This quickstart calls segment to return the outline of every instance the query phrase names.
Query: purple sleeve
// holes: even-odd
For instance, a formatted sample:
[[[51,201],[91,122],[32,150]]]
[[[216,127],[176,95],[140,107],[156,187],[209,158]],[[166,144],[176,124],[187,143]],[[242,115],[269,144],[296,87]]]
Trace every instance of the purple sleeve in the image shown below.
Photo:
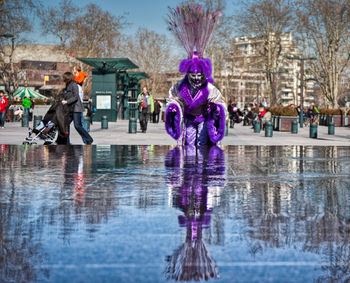
[[[181,119],[181,111],[178,105],[174,103],[170,103],[172,104],[169,104],[166,110],[165,117],[165,124],[166,130],[169,135],[176,140],[180,138],[182,130]]]
[[[220,104],[216,104],[212,103],[208,111],[208,122],[207,120],[208,134],[210,139],[212,143],[216,143],[223,139],[225,132],[226,118],[224,106]],[[212,106],[215,105],[216,107]]]

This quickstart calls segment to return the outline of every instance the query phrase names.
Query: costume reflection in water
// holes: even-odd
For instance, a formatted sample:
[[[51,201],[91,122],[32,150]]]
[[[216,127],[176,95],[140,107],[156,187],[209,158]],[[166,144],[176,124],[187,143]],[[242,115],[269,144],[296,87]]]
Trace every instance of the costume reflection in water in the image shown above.
[[[180,227],[186,228],[186,237],[185,241],[179,248],[174,251],[172,255],[167,257],[167,266],[165,272],[168,279],[173,279],[177,281],[198,281],[203,279],[218,278],[219,274],[215,261],[211,257],[203,241],[204,229],[209,228],[213,207],[219,204],[220,198],[220,191],[224,186],[226,181],[225,174],[225,164],[224,153],[218,146],[204,147],[189,146],[182,148],[177,147],[168,153],[165,164],[167,171],[167,183],[171,189],[171,204],[181,210],[183,214],[178,217]]]
[[[200,145],[215,144],[223,138],[225,133],[226,107],[225,102],[219,90],[213,85],[214,81],[212,77],[212,67],[210,59],[203,57],[205,49],[208,44],[221,12],[204,11],[200,5],[194,4],[188,4],[170,10],[168,23],[169,29],[175,36],[187,52],[188,58],[181,61],[178,70],[186,76],[170,89],[165,118],[165,124],[166,130],[170,136],[179,141],[184,145]]]

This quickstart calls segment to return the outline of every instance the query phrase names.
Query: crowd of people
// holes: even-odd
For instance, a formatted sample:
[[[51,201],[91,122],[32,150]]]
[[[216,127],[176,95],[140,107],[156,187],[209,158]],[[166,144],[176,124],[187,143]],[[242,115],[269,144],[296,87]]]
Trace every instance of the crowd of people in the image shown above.
[[[33,99],[33,98],[24,97],[23,99],[19,98],[13,101],[9,102],[5,92],[6,91],[0,90],[0,128],[4,128],[6,120],[9,121],[17,120],[21,120],[23,116],[23,115],[27,115],[29,120],[33,120],[33,114],[35,103]],[[8,114],[8,116],[5,115]]]
[[[259,104],[255,104],[245,105],[243,110],[237,108],[235,101],[230,103],[229,102],[227,111],[228,111],[230,123],[230,128],[234,128],[234,123],[239,123],[243,121],[244,126],[252,125],[254,120],[261,120],[264,129],[266,121],[271,121],[272,115],[270,109],[267,105],[265,100]],[[315,105],[311,103],[303,114],[303,118],[304,124],[314,123],[318,123],[318,118],[319,111]],[[299,105],[297,108],[294,104],[290,104],[288,107],[295,108],[299,117],[301,109]]]

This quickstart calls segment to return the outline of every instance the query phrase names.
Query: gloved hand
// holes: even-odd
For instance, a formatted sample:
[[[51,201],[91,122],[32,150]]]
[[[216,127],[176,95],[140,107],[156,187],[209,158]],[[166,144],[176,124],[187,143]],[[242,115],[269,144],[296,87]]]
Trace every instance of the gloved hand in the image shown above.
[[[209,102],[208,105],[208,112],[215,120],[219,118],[220,114],[220,110],[218,106],[214,103],[213,102]]]

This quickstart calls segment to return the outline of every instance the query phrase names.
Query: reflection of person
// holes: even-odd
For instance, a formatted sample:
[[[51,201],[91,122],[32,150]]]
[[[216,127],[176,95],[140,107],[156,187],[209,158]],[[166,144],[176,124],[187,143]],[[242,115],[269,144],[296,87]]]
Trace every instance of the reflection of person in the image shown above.
[[[218,11],[209,15],[209,11],[204,11],[200,5],[191,5],[185,6],[181,6],[176,9],[171,10],[169,29],[186,48],[188,59],[182,60],[178,70],[186,76],[170,89],[168,103],[166,111],[165,126],[168,134],[177,141],[183,133],[182,143],[186,145],[194,145],[215,144],[223,138],[225,133],[226,115],[226,105],[221,93],[213,84],[214,80],[211,76],[212,72],[212,67],[210,59],[202,57],[210,37],[219,15]],[[196,19],[195,23],[188,25],[186,20],[189,17]]]
[[[149,93],[147,87],[143,87],[142,91],[143,92],[139,94],[137,102],[138,102],[139,108],[139,114],[140,126],[143,133],[146,133],[147,129],[147,125],[149,117],[150,114],[153,113],[154,109],[154,104],[152,95]]]
[[[224,152],[216,146],[196,148],[195,146],[186,146],[183,151],[178,147],[170,151],[166,157],[165,166],[168,172],[167,177],[167,183],[171,186],[172,204],[184,213],[178,217],[180,227],[186,228],[186,236],[185,243],[175,250],[173,254],[167,258],[168,264],[166,271],[168,279],[173,279],[177,281],[197,281],[204,279],[219,277],[217,267],[215,262],[211,257],[202,239],[205,229],[210,227],[211,216],[215,202],[219,200],[218,187],[223,187],[225,184],[225,167]],[[215,187],[209,186],[215,179]]]
[[[5,92],[2,90],[0,90],[0,128],[4,128],[5,123],[5,119],[6,109],[8,105],[8,101],[6,97],[5,96]]]
[[[68,104],[70,107],[70,120],[69,124],[74,120],[74,126],[77,131],[83,139],[86,144],[91,144],[93,141],[92,137],[89,134],[82,126],[81,119],[81,114],[84,110],[82,103],[79,96],[79,91],[77,83],[74,81],[74,77],[72,73],[67,72],[63,74],[63,79],[66,85],[66,86],[63,92],[63,97],[62,104]],[[69,133],[68,135],[67,144],[70,144],[69,137]]]

